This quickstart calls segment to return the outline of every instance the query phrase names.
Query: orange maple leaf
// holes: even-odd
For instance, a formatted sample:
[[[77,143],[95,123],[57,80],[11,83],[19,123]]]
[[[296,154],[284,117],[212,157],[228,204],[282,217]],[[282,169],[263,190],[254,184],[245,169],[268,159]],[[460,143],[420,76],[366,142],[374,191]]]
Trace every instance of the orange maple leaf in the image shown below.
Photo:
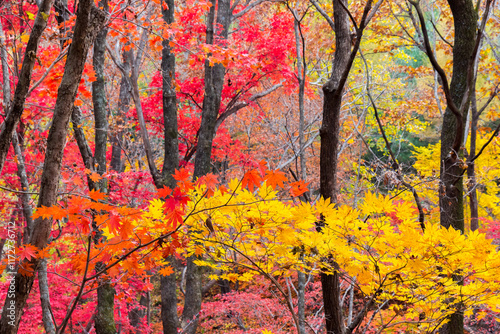
[[[93,172],[89,175],[89,177],[93,182],[97,182],[101,179],[103,178],[98,174],[99,173]]]
[[[167,266],[163,268],[158,271],[158,273],[162,275],[163,276],[168,276],[175,272],[174,271],[172,267],[171,266]]]
[[[129,236],[133,234],[134,228],[130,221],[126,221],[122,220],[122,225],[120,231],[120,235],[122,239],[128,239]]]
[[[309,183],[310,182],[307,183],[302,180],[299,181],[290,183],[291,188],[290,191],[290,195],[291,193],[292,197],[296,197],[301,195],[307,191],[308,191],[307,185],[308,187]]]
[[[200,256],[204,254],[205,252],[204,248],[200,247],[202,246],[197,245],[195,248],[194,254],[197,256]]]
[[[58,220],[63,218],[67,216],[68,215],[68,211],[58,206],[54,206],[48,207],[42,206],[37,208],[35,213],[33,214],[33,218],[37,219],[35,218],[41,217],[44,219],[48,219],[52,218]]]
[[[177,228],[177,226],[183,223],[183,218],[184,212],[176,208],[175,208],[169,212],[166,217],[167,219],[167,226],[171,227],[172,229],[173,230]]]
[[[34,274],[33,264],[29,262],[25,262],[21,264],[18,269],[18,273],[24,276],[33,276]]]
[[[218,180],[217,176],[211,173],[209,173],[197,179],[197,184],[203,184],[207,186],[206,197],[211,197],[214,193],[218,184]]]
[[[258,167],[261,174],[262,175],[264,175],[266,173],[267,169],[267,162],[265,160],[261,160],[259,163],[259,167]]]
[[[184,168],[179,169],[181,170],[176,170],[173,176],[175,180],[177,180],[178,181],[177,188],[183,192],[187,192],[193,188],[193,184],[190,180],[190,174],[188,170]]]
[[[284,187],[284,182],[287,182],[288,180],[284,173],[278,170],[274,171],[267,170],[264,179],[266,182],[266,184],[274,189],[278,186],[282,188]]]
[[[98,190],[92,190],[89,192],[89,196],[92,200],[97,201],[101,200],[105,198],[106,198],[106,194],[101,192]]]
[[[44,247],[46,248],[40,249],[38,251],[38,257],[42,259],[50,257],[50,253],[49,252],[50,248],[48,247]]]
[[[121,222],[118,216],[112,213],[111,212],[109,221],[107,225],[108,225],[110,232],[114,233],[118,233],[120,229],[121,225]]]
[[[175,180],[180,181],[185,181],[189,179],[190,175],[189,171],[187,169],[183,168],[179,169],[181,170],[176,170],[173,176]]]
[[[246,173],[245,174],[242,180],[242,187],[247,187],[250,192],[253,192],[255,186],[259,187],[262,181],[262,178],[258,170],[251,170]]]
[[[48,219],[52,217],[51,209],[50,207],[42,206],[40,208],[39,206],[33,214],[33,218],[35,219],[41,217],[44,219]]]
[[[157,194],[159,198],[165,198],[169,196],[172,192],[172,191],[169,187],[165,186],[162,188],[157,190]]]

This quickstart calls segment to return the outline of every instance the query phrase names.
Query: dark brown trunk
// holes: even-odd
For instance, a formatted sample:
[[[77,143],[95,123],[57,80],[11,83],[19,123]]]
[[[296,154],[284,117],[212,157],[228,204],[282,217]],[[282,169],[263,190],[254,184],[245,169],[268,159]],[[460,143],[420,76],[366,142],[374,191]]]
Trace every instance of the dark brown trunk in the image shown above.
[[[339,2],[345,0],[333,0],[336,43],[332,74],[329,80],[323,87],[324,98],[323,109],[323,120],[320,132],[321,139],[320,160],[320,194],[325,198],[330,198],[334,204],[337,200],[337,175],[339,132],[343,85],[339,86],[341,79],[349,64],[349,60],[351,53],[351,40],[349,26],[349,19],[347,13]],[[345,334],[345,327],[343,317],[340,293],[340,286],[338,274],[332,275],[321,272],[321,278],[323,298],[325,313],[326,329],[328,334]],[[347,7],[347,1],[343,2]]]
[[[140,334],[144,332],[144,328],[141,324],[142,321],[147,315],[150,302],[150,298],[149,293],[142,293],[139,302],[140,308],[135,308],[129,312],[130,325],[135,328],[135,333]]]
[[[479,113],[477,108],[477,104],[475,86],[475,79],[474,81],[474,91],[471,97],[471,111],[470,134],[470,148],[468,154],[468,166],[467,170],[468,182],[468,191],[470,207],[471,222],[470,223],[470,230],[473,231],[477,230],[479,228],[478,205],[477,191],[476,186],[477,186],[475,170],[475,161],[469,162],[476,154],[477,134],[477,130],[479,117]]]
[[[114,317],[114,304],[115,290],[109,281],[105,279],[105,281],[100,282],[97,291],[97,296],[98,302],[97,307],[97,311],[95,319],[95,328],[97,334],[114,334],[117,332]]]
[[[452,148],[457,137],[463,138],[463,127],[457,127],[457,118],[448,107],[445,112],[443,122],[441,136],[441,158],[439,198],[440,210],[440,220],[442,227],[451,227],[464,232],[464,213],[463,190],[463,169],[460,162],[460,158],[464,152],[452,152]],[[470,66],[475,66],[472,59],[476,40],[477,16],[472,0],[448,0],[453,15],[455,31],[455,37],[453,49],[453,73],[450,85],[450,94],[455,106],[461,106],[466,92],[469,79]],[[449,317],[449,322],[442,327],[439,332],[449,334],[464,334],[464,320],[462,311],[458,311]],[[467,120],[468,102],[463,108],[462,120]]]
[[[57,22],[60,27],[59,31],[60,39],[61,50],[70,37],[66,35],[71,32],[66,23],[71,13],[68,8],[68,0],[55,0],[54,5],[56,12],[56,18]]]
[[[93,1],[87,0],[80,0],[73,39],[69,52],[62,80],[58,92],[52,123],[47,141],[47,147],[42,175],[38,207],[43,206],[49,207],[56,204],[57,190],[59,182],[62,160],[68,129],[68,125],[85,62],[88,49],[105,21],[105,15],[93,5]],[[34,276],[26,276],[15,274],[15,292],[14,296],[7,295],[0,322],[0,334],[13,334],[17,332],[22,313],[33,284]],[[31,244],[40,249],[46,246],[51,232],[52,220],[39,218],[35,222],[33,233],[30,239]],[[36,270],[39,260],[31,260],[32,267]],[[14,311],[8,308],[13,305]],[[41,14],[38,15],[45,22]],[[30,58],[28,53],[25,58]]]
[[[194,172],[194,179],[212,172],[211,156],[213,140],[216,132],[216,124],[219,113],[221,102],[221,97],[225,74],[225,67],[219,63],[211,65],[208,59],[205,62],[205,93],[203,103],[200,128],[198,132],[198,140],[195,159]],[[194,264],[196,257],[187,258],[186,279],[186,292],[184,309],[182,315],[182,327],[185,333],[190,334],[195,334],[198,324],[201,307],[202,295],[201,268]],[[229,0],[212,0],[210,9],[207,19],[206,42],[208,44],[220,43],[227,40],[229,27],[231,20],[231,8]],[[216,34],[215,30],[220,26],[220,32]]]
[[[103,175],[106,171],[106,162],[107,140],[108,126],[106,93],[105,88],[105,80],[104,67],[106,47],[106,39],[108,30],[105,26],[98,34],[94,43],[93,56],[93,66],[95,73],[96,79],[92,84],[92,96],[94,112],[95,126],[95,145],[94,162],[97,166],[97,173]],[[107,0],[101,0],[98,5],[107,13],[109,10]],[[99,189],[102,193],[107,191],[107,188],[104,177],[99,184]]]
[[[176,180],[172,176],[179,165],[178,150],[177,100],[176,96],[175,83],[176,68],[175,67],[175,56],[170,45],[171,39],[163,40],[162,47],[162,82],[163,94],[162,98],[163,104],[164,136],[164,162],[162,170],[162,184],[174,189]],[[174,273],[168,276],[161,276],[160,282],[161,296],[161,315],[164,334],[177,334],[180,325],[177,312],[176,275]],[[174,21],[175,11],[175,4],[174,0],[167,0],[167,8],[162,11],[164,22],[171,25]],[[175,260],[171,255],[166,259],[167,264],[176,269]]]
[[[200,128],[198,132],[198,140],[195,160],[194,177],[200,177],[212,171],[211,158],[212,145],[215,134],[215,128],[220,108],[222,91],[225,75],[225,67],[219,63],[211,65],[207,59],[205,62],[205,93],[203,103]],[[229,0],[219,0],[216,5],[216,0],[211,0],[212,5],[207,20],[206,44],[217,44],[218,40],[223,41],[227,40],[229,27],[231,20],[231,9]],[[220,27],[220,33],[216,35],[215,31],[216,27]],[[215,21],[215,11],[217,5],[217,17]]]
[[[452,226],[460,231],[464,231],[463,188],[462,174],[463,170],[459,159],[455,158],[464,152],[451,152],[457,133],[457,122],[456,117],[448,107],[444,115],[441,136],[441,163],[440,208],[441,224],[446,227]],[[455,38],[453,52],[453,73],[450,86],[450,94],[455,105],[460,106],[466,92],[468,78],[469,66],[473,66],[471,59],[475,44],[477,21],[477,15],[471,0],[449,0],[448,2],[452,11],[455,25]],[[463,109],[462,119],[467,119],[468,104]],[[461,138],[463,138],[463,126],[462,131]]]

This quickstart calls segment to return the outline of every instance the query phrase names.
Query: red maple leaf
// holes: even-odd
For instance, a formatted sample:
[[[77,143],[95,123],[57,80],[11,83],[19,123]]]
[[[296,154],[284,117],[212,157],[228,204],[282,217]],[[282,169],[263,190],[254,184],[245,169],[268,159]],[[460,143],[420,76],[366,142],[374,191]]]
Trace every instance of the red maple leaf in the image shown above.
[[[108,224],[108,225],[110,232],[114,233],[118,233],[121,227],[121,222],[119,218],[116,214],[112,213],[110,214],[110,218]]]
[[[36,258],[38,249],[34,246],[30,244],[27,244],[18,248],[17,254],[19,258],[20,263],[21,262],[26,259],[29,262],[32,258]]]
[[[172,228],[171,229],[173,230],[177,228],[177,226],[183,223],[183,218],[184,212],[176,208],[177,209],[172,210],[166,215],[167,221],[167,226]]]
[[[172,192],[172,191],[169,187],[165,186],[164,187],[157,190],[157,194],[159,198],[167,198]]]
[[[255,186],[259,187],[262,181],[262,178],[258,170],[251,170],[246,173],[245,174],[242,180],[242,187],[247,187],[250,192],[253,192]]]

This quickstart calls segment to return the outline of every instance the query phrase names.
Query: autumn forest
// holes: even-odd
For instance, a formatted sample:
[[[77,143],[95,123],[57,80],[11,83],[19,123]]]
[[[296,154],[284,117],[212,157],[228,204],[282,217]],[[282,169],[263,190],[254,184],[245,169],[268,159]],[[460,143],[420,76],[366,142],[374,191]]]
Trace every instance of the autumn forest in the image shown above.
[[[299,333],[315,334],[436,333],[445,334],[500,333],[500,72],[500,3],[489,0],[0,0],[0,306],[0,334],[91,334]]]

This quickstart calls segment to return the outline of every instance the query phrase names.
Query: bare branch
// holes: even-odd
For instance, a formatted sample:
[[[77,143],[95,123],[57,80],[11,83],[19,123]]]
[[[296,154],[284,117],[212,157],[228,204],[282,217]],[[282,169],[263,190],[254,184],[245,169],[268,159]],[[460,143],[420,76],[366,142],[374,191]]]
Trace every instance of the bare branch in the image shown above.
[[[231,21],[235,20],[241,17],[247,13],[255,7],[260,4],[267,1],[274,2],[278,0],[256,0],[256,1],[250,4],[238,13],[232,15]],[[234,5],[232,9],[231,11],[234,10]]]
[[[423,210],[419,196],[417,192],[413,186],[405,181],[403,176],[401,170],[400,166],[392,150],[379,116],[378,110],[370,91],[370,87],[368,65],[366,59],[361,51],[359,51],[365,65],[366,75],[366,84],[367,94],[374,110],[376,120],[385,143],[388,151],[393,161],[392,168],[397,173],[399,181],[407,188],[412,192],[414,199],[416,203],[419,214],[419,220],[421,227],[424,232],[425,229],[425,224],[424,220],[425,218]]]
[[[224,113],[219,116],[216,122],[215,129],[216,132],[217,130],[222,123],[230,116],[234,114],[240,110],[248,106],[249,102],[253,102],[261,98],[266,96],[284,85],[281,83],[279,83],[262,92],[254,94],[246,101],[235,105],[229,109],[227,109]]]
[[[425,51],[433,67],[440,77],[442,82],[443,91],[444,91],[448,107],[455,116],[457,121],[456,134],[453,146],[452,147],[452,151],[455,155],[459,152],[461,145],[463,129],[464,126],[462,114],[453,101],[451,94],[449,85],[448,80],[444,71],[437,61],[433,52],[431,48],[423,14],[418,2],[413,0],[408,0],[410,4],[414,7],[417,12],[419,19],[423,36],[424,42]]]
[[[47,76],[54,66],[66,56],[69,48],[69,45],[62,50],[60,54],[49,66],[44,73],[37,82],[35,82],[28,92],[29,96],[33,91],[35,89],[40,85]]]
[[[317,2],[316,0],[310,0],[313,5],[322,16],[323,16],[330,26],[333,32],[334,30],[335,32],[335,25],[332,19],[321,7]]]

